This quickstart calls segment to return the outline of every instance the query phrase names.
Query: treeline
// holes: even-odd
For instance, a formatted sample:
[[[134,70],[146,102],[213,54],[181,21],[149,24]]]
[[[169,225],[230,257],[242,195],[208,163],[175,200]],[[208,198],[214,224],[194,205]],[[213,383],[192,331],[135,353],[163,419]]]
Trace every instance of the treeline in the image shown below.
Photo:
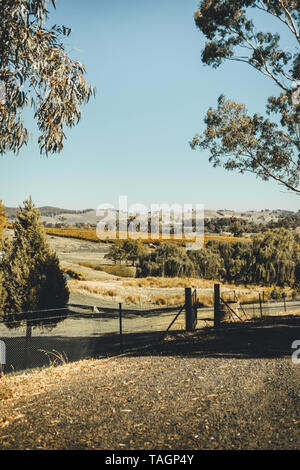
[[[202,278],[224,282],[246,285],[250,284],[287,286],[298,287],[300,282],[300,258],[298,237],[286,229],[273,229],[254,237],[252,243],[242,242],[233,242],[209,241],[205,247],[200,250],[187,252],[183,248],[166,243],[160,245],[149,253],[145,253],[140,256],[137,263],[137,277],[151,276],[184,277],[196,276]]]
[[[258,233],[267,231],[271,229],[280,228],[290,229],[294,230],[300,226],[300,213],[295,213],[284,217],[279,218],[277,221],[272,220],[266,223],[262,222],[258,223],[241,218],[233,217],[217,218],[205,219],[204,226],[206,232],[215,233],[229,232],[234,234],[236,236],[240,236],[246,233]]]
[[[295,213],[287,216],[281,217],[276,221],[273,220],[266,223],[261,222],[257,223],[241,218],[234,217],[214,218],[206,218],[204,221],[204,228],[206,233],[215,233],[220,234],[228,231],[238,238],[244,234],[254,234],[277,228],[284,228],[294,230],[300,227],[300,213]],[[70,228],[72,227],[80,229],[96,229],[96,224],[90,223],[78,222],[71,226],[68,224],[67,220],[62,217],[61,220],[53,223],[49,222],[44,222],[44,226],[47,228]],[[134,216],[130,216],[127,225],[127,229],[130,229],[130,224],[135,218]],[[174,234],[175,230],[174,225],[171,221],[170,226],[170,233]],[[151,218],[148,222],[148,232],[151,233]],[[160,233],[164,232],[160,221],[159,229]],[[136,231],[140,232],[140,224],[137,224]],[[195,221],[193,221],[193,227],[195,227]],[[117,230],[118,228],[118,219],[117,221]]]

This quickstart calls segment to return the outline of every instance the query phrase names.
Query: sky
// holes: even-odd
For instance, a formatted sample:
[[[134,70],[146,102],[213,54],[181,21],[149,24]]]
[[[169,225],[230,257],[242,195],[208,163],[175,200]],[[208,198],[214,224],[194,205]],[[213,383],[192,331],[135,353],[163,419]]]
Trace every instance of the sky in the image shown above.
[[[97,87],[97,95],[83,109],[83,118],[79,125],[66,131],[68,139],[61,154],[47,157],[40,157],[37,141],[38,133],[30,118],[29,123],[33,134],[32,141],[16,155],[0,156],[0,198],[6,206],[19,206],[30,194],[38,207],[48,205],[71,209],[95,208],[107,202],[118,208],[118,197],[127,195],[129,205],[139,203],[148,207],[152,204],[204,204],[206,209],[258,210],[265,209],[284,209],[299,211],[299,198],[273,182],[264,182],[250,174],[244,175],[219,168],[215,169],[208,161],[208,153],[190,149],[189,143],[195,134],[204,131],[203,119],[209,107],[215,105],[220,94],[245,104],[250,112],[263,112],[267,97],[278,92],[271,81],[246,65],[230,62],[215,70],[201,63],[201,50],[204,44],[204,38],[194,24],[193,15],[200,3],[194,0],[95,0],[57,0],[56,11],[51,6],[49,24],[62,24],[72,28],[72,34],[66,39],[67,49],[72,57],[87,66],[87,81]]]

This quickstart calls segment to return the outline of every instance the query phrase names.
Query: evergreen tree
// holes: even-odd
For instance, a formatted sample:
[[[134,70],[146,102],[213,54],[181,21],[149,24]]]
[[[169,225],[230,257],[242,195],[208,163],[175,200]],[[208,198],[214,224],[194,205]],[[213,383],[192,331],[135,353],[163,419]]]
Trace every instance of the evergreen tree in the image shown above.
[[[2,315],[3,316],[4,309],[6,297],[6,295],[3,283],[3,276],[1,272],[0,273],[0,319]],[[1,259],[0,261],[0,266],[1,264]]]
[[[4,209],[5,209],[4,205],[2,204],[2,200],[0,200],[0,250],[1,252],[1,247],[3,243],[4,237],[4,229],[6,225],[7,221],[7,214]]]
[[[24,207],[19,210],[16,221],[14,224],[14,237],[12,241],[6,242],[5,249],[5,253],[2,261],[2,265],[6,295],[4,311],[8,314],[36,310],[60,308],[65,307],[69,297],[69,293],[64,276],[59,266],[59,262],[55,253],[49,248],[43,226],[40,221],[40,213],[34,206],[31,199],[24,202]]]

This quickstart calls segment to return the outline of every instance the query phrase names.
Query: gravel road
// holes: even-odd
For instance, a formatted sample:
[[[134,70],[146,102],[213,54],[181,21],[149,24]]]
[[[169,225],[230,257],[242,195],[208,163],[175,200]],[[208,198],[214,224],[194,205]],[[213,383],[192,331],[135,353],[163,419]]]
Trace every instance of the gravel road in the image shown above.
[[[0,449],[127,449],[173,450],[220,449],[300,449],[299,423],[300,419],[299,393],[300,389],[300,365],[293,364],[289,355],[281,349],[268,348],[264,356],[256,345],[240,354],[234,354],[234,348],[225,348],[221,351],[215,339],[209,336],[207,344],[203,333],[188,337],[182,335],[171,337],[161,346],[131,355],[99,360],[89,360],[34,372],[30,374],[2,379],[2,396],[0,414]],[[235,336],[228,332],[230,346]]]

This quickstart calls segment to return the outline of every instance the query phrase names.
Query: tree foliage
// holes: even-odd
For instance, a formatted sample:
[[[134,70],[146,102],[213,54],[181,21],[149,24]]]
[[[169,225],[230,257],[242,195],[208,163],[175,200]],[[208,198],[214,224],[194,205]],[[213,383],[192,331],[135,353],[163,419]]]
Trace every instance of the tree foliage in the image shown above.
[[[287,286],[296,287],[300,282],[300,265],[299,238],[289,230],[282,228],[272,230],[268,230],[255,236],[251,242],[227,242],[215,240],[209,241],[205,247],[200,250],[194,250],[186,252],[183,248],[167,243],[163,243],[148,254],[140,256],[137,271],[137,277],[157,276],[174,277],[196,276],[200,278],[244,285],[253,284],[282,287]]]
[[[71,127],[78,123],[81,117],[81,106],[89,101],[91,95],[96,92],[86,81],[84,77],[86,71],[84,65],[70,58],[67,54],[63,39],[70,34],[71,30],[63,26],[54,25],[51,29],[47,29],[45,24],[49,16],[47,8],[50,0],[0,0],[0,82],[1,86],[0,115],[0,155],[10,151],[17,153],[21,147],[28,142],[28,129],[23,125],[22,112],[27,105],[33,107],[34,114],[40,133],[38,141],[42,154],[61,152],[66,137],[64,131],[65,127]],[[52,4],[55,8],[55,0],[51,0]]]
[[[233,217],[232,217],[228,228],[231,233],[233,233],[234,237],[239,237],[243,235],[248,229],[248,224],[246,220],[240,219]]]
[[[207,244],[206,249],[208,252],[212,252],[220,258],[221,269],[219,269],[217,279],[223,281],[239,284],[244,284],[277,285],[282,287],[286,285],[293,286],[296,282],[296,271],[299,260],[299,256],[297,238],[290,230],[280,229],[268,230],[255,236],[252,243],[246,242],[227,243],[216,241],[212,241]],[[202,276],[205,277],[205,271]]]
[[[4,312],[10,318],[15,318],[19,313],[47,309],[57,309],[64,308],[69,298],[69,293],[63,273],[60,269],[58,259],[55,253],[50,248],[47,242],[45,233],[40,221],[40,213],[34,206],[31,199],[24,202],[24,207],[19,210],[14,226],[14,238],[10,241],[6,241],[4,257],[1,262],[1,266],[3,275],[3,286],[5,290],[6,296]]]
[[[256,236],[253,241],[253,257],[252,276],[258,284],[285,286],[283,285],[294,285],[296,278],[296,268],[298,261],[298,247],[295,238],[292,233],[285,229],[275,229]]]
[[[0,200],[0,250],[3,243],[4,235],[4,229],[6,225],[7,221],[7,213],[5,212],[5,208],[3,204],[2,205],[2,200]]]
[[[150,253],[141,255],[139,258],[137,273],[138,277],[156,276],[177,277],[182,277],[194,275],[194,267],[184,248],[179,247],[170,243],[162,243]]]
[[[146,252],[147,250],[143,245],[140,240],[127,239],[129,240],[119,240],[113,243],[110,248],[108,252],[104,257],[106,259],[110,259],[115,263],[119,262],[121,264],[124,259],[126,263],[130,262],[134,266],[136,262],[142,254]]]
[[[108,253],[105,254],[103,258],[111,260],[116,264],[118,262],[121,264],[125,257],[125,252],[123,248],[123,241],[115,241],[110,247]]]
[[[300,194],[299,182],[300,164],[300,59],[299,50],[300,2],[296,0],[237,0],[233,2],[229,0],[203,0],[194,16],[196,24],[207,39],[202,55],[203,63],[217,68],[225,60],[245,63],[273,81],[280,89],[280,96],[269,96],[266,113],[274,116],[273,121],[258,114],[250,115],[244,105],[227,99],[221,94],[217,109],[209,108],[205,120],[206,127],[204,134],[195,136],[191,143],[192,148],[198,147],[210,150],[210,161],[216,166],[223,165],[226,170],[238,169],[241,173],[249,170],[265,180],[272,178],[290,190]],[[274,32],[263,32],[258,30],[249,13],[250,9],[254,9],[272,17],[286,27],[291,39],[291,48],[281,46],[281,39],[274,25]],[[279,123],[277,120],[275,115],[279,115]]]

